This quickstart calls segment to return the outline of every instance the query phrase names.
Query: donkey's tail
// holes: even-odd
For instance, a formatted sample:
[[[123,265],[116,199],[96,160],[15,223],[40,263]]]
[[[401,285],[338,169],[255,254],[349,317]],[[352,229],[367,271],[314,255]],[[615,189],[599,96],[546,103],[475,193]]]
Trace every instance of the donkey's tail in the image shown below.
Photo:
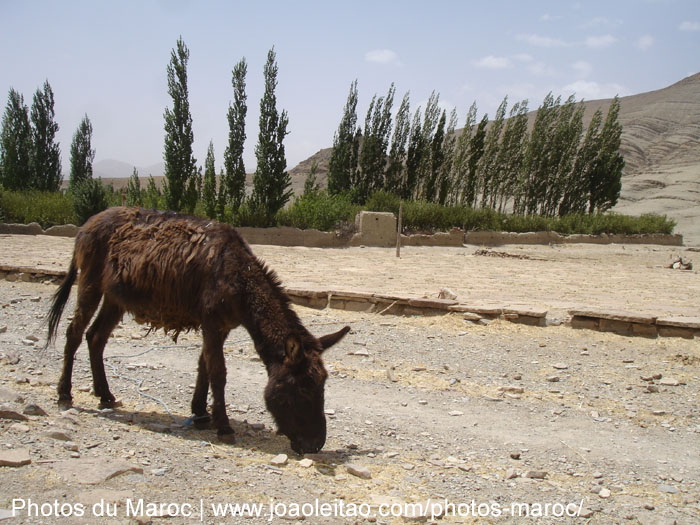
[[[52,305],[46,319],[48,326],[48,335],[46,344],[47,348],[56,337],[59,322],[66,304],[70,296],[71,288],[77,277],[78,270],[76,264],[75,258],[73,258],[66,276],[53,297]]]

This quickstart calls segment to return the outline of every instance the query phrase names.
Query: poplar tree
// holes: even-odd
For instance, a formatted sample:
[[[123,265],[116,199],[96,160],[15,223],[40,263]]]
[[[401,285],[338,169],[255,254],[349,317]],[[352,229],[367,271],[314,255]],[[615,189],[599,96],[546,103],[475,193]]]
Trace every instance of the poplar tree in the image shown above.
[[[208,218],[215,218],[217,213],[216,184],[215,162],[213,142],[210,140],[205,161],[204,174],[202,189],[202,199],[205,213]]]
[[[483,154],[479,160],[478,167],[479,174],[478,176],[481,189],[481,208],[489,206],[500,185],[501,170],[498,164],[499,157],[500,139],[504,124],[507,107],[507,95],[497,109],[495,117],[484,138],[484,147]]]
[[[453,199],[453,203],[465,203],[465,188],[467,183],[469,152],[470,143],[476,120],[477,107],[474,101],[468,110],[464,127],[456,140],[453,164],[451,170],[451,177],[454,186]]]
[[[70,150],[71,155],[70,160],[70,168],[69,191],[74,192],[79,185],[93,178],[93,169],[92,165],[94,160],[95,151],[92,147],[92,136],[93,130],[92,125],[87,115],[85,115],[74,134]]]
[[[416,196],[419,177],[419,172],[424,149],[421,116],[421,108],[419,107],[415,113],[412,121],[406,159],[406,176],[400,195],[402,199],[407,200]]]
[[[495,200],[493,206],[503,213],[508,199],[517,199],[520,182],[519,178],[527,144],[528,104],[527,100],[523,100],[512,107],[505,125],[499,156],[498,165],[501,171],[499,191],[494,193]]]
[[[618,121],[620,106],[619,96],[616,96],[612,101],[607,114],[606,119],[600,134],[598,154],[589,172],[589,189],[590,193],[589,204],[589,213],[606,211],[617,203],[621,190],[621,178],[625,160],[619,152],[621,141],[622,128]]]
[[[32,137],[31,166],[33,177],[32,187],[42,191],[58,191],[62,180],[59,144],[54,142],[55,136],[60,128],[54,119],[54,94],[47,79],[42,89],[38,89],[34,95],[31,110]]]
[[[479,187],[478,168],[480,160],[484,152],[484,148],[486,133],[486,127],[488,123],[488,116],[486,113],[477,126],[469,142],[469,157],[467,163],[467,170],[464,190],[463,203],[472,208],[476,206]]]
[[[137,168],[135,166],[128,181],[126,189],[126,200],[125,204],[128,206],[143,206],[143,200],[140,180]]]
[[[253,192],[251,199],[253,207],[264,214],[266,222],[270,225],[276,213],[287,203],[292,194],[291,185],[291,178],[286,170],[285,150],[283,141],[287,133],[288,117],[286,111],[278,112],[275,91],[277,84],[278,69],[274,47],[268,53],[267,61],[264,68],[265,90],[260,103],[259,134],[255,151],[257,160],[257,166],[253,181]]]
[[[32,184],[31,153],[32,141],[28,110],[22,95],[11,88],[8,95],[8,100],[2,121],[2,130],[0,136],[0,181],[5,188],[11,190],[22,190],[30,188]]]
[[[438,192],[437,184],[438,178],[441,171],[444,160],[443,149],[443,141],[445,137],[446,117],[446,112],[443,110],[439,119],[436,130],[432,138],[429,151],[430,155],[430,166],[424,181],[423,192],[422,196],[424,200],[431,202],[435,201]]]
[[[357,184],[355,197],[359,203],[364,203],[372,192],[382,189],[384,185],[384,176],[387,160],[387,151],[391,129],[391,111],[396,88],[392,83],[385,98],[374,96],[370,104],[365,121],[364,133],[359,161],[359,165],[361,173]]]
[[[456,109],[453,109],[450,115],[450,119],[445,132],[445,137],[442,142],[442,152],[443,162],[438,175],[438,203],[444,205],[447,203],[449,195],[453,192],[454,185],[451,177],[455,154],[456,140],[456,136],[457,114]]]
[[[575,213],[587,213],[590,200],[590,189],[591,185],[590,176],[600,148],[600,129],[602,122],[602,111],[598,108],[593,114],[582,143],[576,155],[572,171],[562,197],[558,212],[560,216]]]
[[[246,78],[247,70],[247,64],[244,57],[234,68],[232,72],[232,83],[234,94],[233,104],[229,106],[227,116],[229,127],[229,142],[224,154],[225,174],[220,184],[219,197],[221,211],[227,203],[231,206],[235,213],[245,200],[245,189],[246,173],[243,159],[244,143],[246,138],[245,127],[245,120],[247,112]]]
[[[396,115],[394,130],[392,136],[391,146],[385,180],[385,189],[390,192],[396,195],[400,195],[405,177],[405,166],[407,154],[407,147],[410,130],[410,110],[409,93],[405,93]]]
[[[197,198],[197,181],[196,160],[193,155],[193,140],[192,119],[189,108],[187,78],[187,66],[190,54],[181,36],[177,41],[176,48],[171,51],[171,57],[167,69],[168,92],[172,99],[173,107],[165,109],[164,118],[165,140],[164,144],[165,178],[163,191],[168,209],[176,211],[184,210],[193,211]]]
[[[339,127],[334,136],[333,147],[329,161],[328,182],[328,192],[333,193],[341,193],[349,190],[358,166],[359,136],[357,129],[357,117],[356,110],[358,97],[357,86],[357,79],[351,85]]]

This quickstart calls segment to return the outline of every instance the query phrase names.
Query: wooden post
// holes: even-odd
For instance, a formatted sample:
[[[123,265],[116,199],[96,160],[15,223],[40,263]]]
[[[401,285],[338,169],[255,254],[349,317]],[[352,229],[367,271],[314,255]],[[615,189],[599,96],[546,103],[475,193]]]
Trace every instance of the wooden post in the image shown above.
[[[396,258],[400,258],[401,241],[402,223],[402,201],[400,204],[398,219],[397,235],[396,246]]]

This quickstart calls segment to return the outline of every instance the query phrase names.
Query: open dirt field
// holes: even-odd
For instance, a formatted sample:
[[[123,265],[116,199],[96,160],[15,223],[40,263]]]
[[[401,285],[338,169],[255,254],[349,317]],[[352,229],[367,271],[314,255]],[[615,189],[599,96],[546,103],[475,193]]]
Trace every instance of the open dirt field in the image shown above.
[[[177,345],[160,333],[149,334],[126,315],[106,347],[108,379],[123,406],[115,410],[98,411],[85,346],[79,348],[74,376],[74,408],[64,413],[54,404],[64,337],[46,351],[43,321],[55,285],[0,281],[0,461],[25,465],[0,467],[0,520],[13,507],[24,507],[11,523],[255,523],[293,519],[304,513],[308,523],[401,523],[409,519],[441,523],[697,523],[700,518],[700,345],[697,340],[632,338],[559,326],[540,328],[495,321],[485,326],[469,323],[456,314],[440,317],[393,317],[335,310],[295,309],[314,334],[329,333],[348,323],[353,331],[324,358],[330,374],[326,389],[328,439],[322,453],[301,458],[293,453],[286,438],[278,436],[261,397],[267,376],[245,331],[235,330],[226,342],[228,411],[237,437],[235,445],[218,443],[214,430],[196,430],[187,425],[200,341],[197,333],[182,334]],[[686,249],[637,246],[502,247],[496,250],[523,258],[478,256],[473,248],[406,248],[400,261],[387,249],[324,250],[255,246],[253,250],[277,270],[286,286],[369,290],[435,296],[441,287],[450,287],[460,296],[485,303],[539,305],[563,316],[568,307],[603,306],[697,316],[698,274],[664,268],[674,256],[693,257]],[[69,239],[3,237],[0,264],[66,266],[72,245]],[[229,504],[260,504],[258,517],[231,516]],[[414,503],[433,503],[426,516]],[[116,511],[116,517],[99,517],[101,511]],[[58,332],[65,332],[67,313]]]

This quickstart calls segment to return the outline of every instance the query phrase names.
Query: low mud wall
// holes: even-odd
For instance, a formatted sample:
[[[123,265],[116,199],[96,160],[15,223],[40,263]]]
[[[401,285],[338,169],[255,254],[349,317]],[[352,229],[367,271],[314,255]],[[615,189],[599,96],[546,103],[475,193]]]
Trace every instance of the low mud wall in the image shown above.
[[[601,244],[650,244],[670,246],[683,246],[683,236],[679,234],[650,234],[628,235],[615,234],[587,235],[582,234],[562,235],[555,232],[510,233],[506,232],[463,232],[457,228],[449,232],[440,232],[433,234],[419,234],[401,235],[401,246],[448,246],[458,247],[464,244],[494,246],[513,244],[557,244],[578,243]],[[386,237],[380,238],[374,233],[365,234],[361,231],[351,236],[341,234],[337,232],[323,232],[315,229],[305,230],[289,227],[260,228],[238,227],[238,231],[249,244],[288,246],[300,246],[324,248],[342,248],[352,246],[395,246],[395,235],[390,243]],[[73,225],[54,226],[44,230],[38,223],[22,224],[0,224],[0,234],[25,235],[48,235],[70,237],[75,237],[79,228]]]

